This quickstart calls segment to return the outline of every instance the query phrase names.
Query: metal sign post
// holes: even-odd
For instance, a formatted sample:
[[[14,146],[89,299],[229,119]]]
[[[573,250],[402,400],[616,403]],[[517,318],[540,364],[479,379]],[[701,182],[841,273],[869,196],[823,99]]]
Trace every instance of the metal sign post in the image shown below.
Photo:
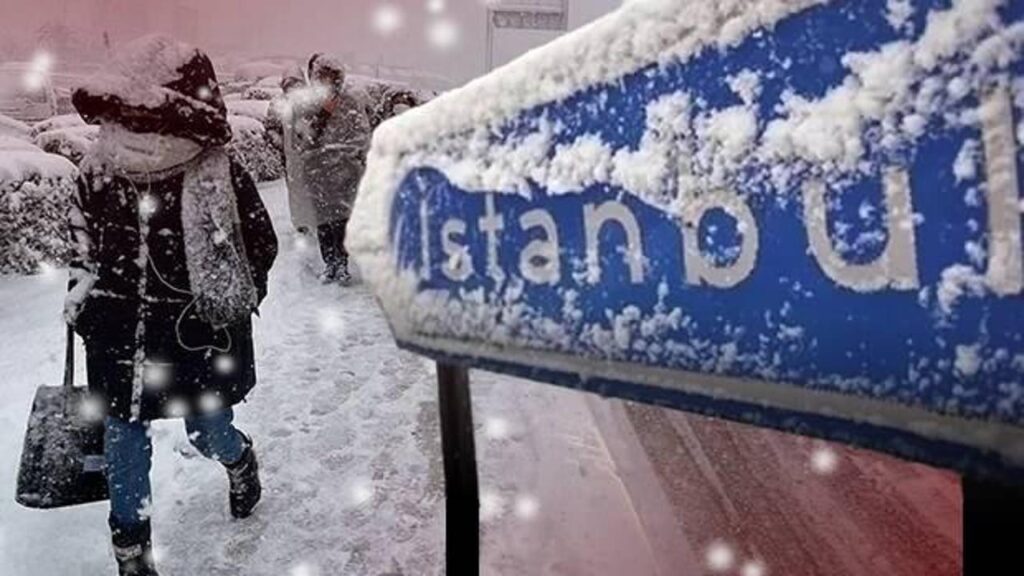
[[[488,3],[486,11],[486,71],[492,71],[494,66],[494,45],[496,29],[506,29],[564,31],[568,29],[568,0],[495,0]]]
[[[440,419],[446,494],[446,559],[447,573],[453,575],[476,576],[479,572],[480,545],[479,540],[479,498],[474,435],[468,370],[461,366],[437,362]]]
[[[966,555],[971,568],[986,534],[1015,519],[1024,479],[1024,225],[1021,185],[1024,149],[1021,141],[1024,1],[916,0],[910,14],[895,13],[886,0],[750,0],[741,8],[726,0],[633,0],[612,15],[386,125],[377,132],[353,216],[361,225],[347,245],[379,298],[400,346],[442,360],[597,393],[846,443],[957,471],[964,476]],[[446,433],[455,510],[472,506],[465,465],[468,394],[446,368]],[[558,20],[533,10],[505,11],[489,10],[489,27],[545,27]]]
[[[962,477],[963,511],[963,576],[981,576],[996,572],[1019,561],[1019,552],[1007,542],[1014,540],[1014,535],[1024,534],[1024,485],[1009,485],[975,478],[969,475]]]

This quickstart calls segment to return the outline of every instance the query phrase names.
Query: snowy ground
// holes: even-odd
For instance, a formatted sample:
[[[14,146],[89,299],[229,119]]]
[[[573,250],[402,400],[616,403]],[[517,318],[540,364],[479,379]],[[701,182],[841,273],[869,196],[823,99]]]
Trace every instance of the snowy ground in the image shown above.
[[[278,228],[282,251],[272,277],[271,294],[256,325],[260,384],[238,412],[238,425],[254,435],[263,465],[265,498],[255,517],[239,523],[228,519],[225,472],[190,449],[179,421],[155,425],[154,502],[155,547],[162,575],[326,576],[343,575],[443,574],[443,490],[433,368],[429,362],[396,349],[371,295],[361,286],[345,290],[316,282],[317,250],[289,232],[283,187],[277,182],[261,189]],[[692,565],[692,556],[678,539],[671,545],[647,535],[617,467],[586,395],[492,375],[473,374],[481,481],[485,574],[522,575],[657,574],[657,564]],[[39,277],[0,277],[0,539],[0,574],[16,576],[90,576],[114,573],[103,504],[46,512],[26,510],[13,503],[16,471],[25,423],[36,385],[59,382],[62,359],[61,303],[65,276],[57,272]],[[645,497],[646,521],[657,523],[660,512]]]

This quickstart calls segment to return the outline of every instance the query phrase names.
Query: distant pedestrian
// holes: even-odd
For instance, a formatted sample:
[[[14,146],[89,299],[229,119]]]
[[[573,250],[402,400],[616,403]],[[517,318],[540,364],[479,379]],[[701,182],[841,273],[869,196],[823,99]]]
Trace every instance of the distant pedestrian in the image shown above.
[[[111,508],[109,522],[120,575],[149,576],[157,574],[151,552],[150,421],[183,416],[190,441],[202,454],[223,464],[228,473],[230,513],[237,518],[249,517],[262,494],[252,439],[234,427],[232,406],[242,401],[256,383],[251,317],[266,294],[268,274],[277,253],[277,238],[251,176],[222,148],[232,135],[212,64],[204,53],[165,37],[149,36],[124,46],[106,70],[74,93],[73,103],[85,121],[100,125],[100,137],[82,167],[83,174],[69,219],[75,248],[64,317],[83,338],[86,346],[89,390],[106,410],[105,451]]]
[[[338,282],[347,286],[351,281],[348,256],[344,246],[346,230],[359,183],[364,171],[371,133],[369,99],[363,92],[346,85],[346,76],[343,66],[333,58],[318,54],[309,59],[308,72],[312,93],[309,98],[302,99],[302,110],[295,109],[295,135],[302,178],[315,206],[318,238],[325,267],[322,277],[326,282]]]
[[[285,180],[288,196],[290,219],[295,230],[302,234],[313,233],[317,227],[316,212],[313,200],[303,178],[303,171],[298,155],[298,148],[294,132],[296,116],[296,110],[302,108],[302,99],[308,97],[310,93],[304,67],[296,63],[284,71],[281,82],[282,94],[273,100],[268,108],[267,119],[267,130],[272,143],[279,151],[285,171]]]

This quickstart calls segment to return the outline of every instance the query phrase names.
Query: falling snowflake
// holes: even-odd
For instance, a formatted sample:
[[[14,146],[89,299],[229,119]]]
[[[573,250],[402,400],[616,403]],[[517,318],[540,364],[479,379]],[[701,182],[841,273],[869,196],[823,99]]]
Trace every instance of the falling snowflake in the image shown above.
[[[157,200],[153,196],[146,194],[139,201],[139,213],[144,218],[148,218],[157,212],[158,208]]]
[[[744,563],[741,569],[740,576],[765,576],[766,572],[766,568],[762,562],[756,560],[752,560]]]
[[[352,483],[349,489],[349,493],[350,501],[353,505],[358,506],[362,505],[370,501],[374,495],[374,490],[371,482],[366,479],[359,479]]]
[[[706,563],[709,569],[714,572],[723,572],[731,569],[735,561],[735,553],[732,547],[728,543],[721,541],[716,541],[711,543],[707,549],[705,557]]]
[[[320,571],[316,566],[307,562],[305,562],[293,567],[289,572],[289,576],[320,576]]]
[[[440,14],[445,10],[446,4],[445,0],[427,0],[427,9],[430,13],[435,14]]]
[[[151,497],[146,497],[141,500],[141,505],[137,512],[139,516],[143,519],[147,519],[152,517],[154,511]]]
[[[48,282],[55,280],[60,276],[58,267],[52,263],[47,261],[39,262],[38,269],[38,273],[41,279]]]
[[[453,48],[458,44],[460,33],[458,26],[454,21],[447,18],[438,18],[431,23],[428,27],[427,34],[429,43],[436,48],[442,50],[447,50]]]
[[[143,365],[143,383],[147,388],[155,390],[164,388],[169,384],[171,377],[171,372],[170,367],[167,363],[148,361]]]
[[[234,357],[228,354],[220,354],[214,361],[214,368],[217,373],[221,375],[229,375],[235,371],[236,363]]]
[[[403,21],[403,13],[398,7],[391,4],[382,4],[375,9],[372,18],[372,23],[375,30],[382,35],[389,35],[401,28]]]
[[[480,519],[485,522],[498,519],[504,516],[506,503],[501,495],[495,492],[485,490],[480,495]]]
[[[103,402],[98,397],[89,396],[84,399],[79,408],[79,413],[86,421],[95,422],[102,420],[105,416],[105,410]]]
[[[343,331],[344,323],[340,311],[333,309],[329,309],[322,312],[319,319],[321,331],[326,334],[336,334]]]
[[[202,412],[207,413],[213,413],[223,409],[223,401],[218,394],[211,392],[207,392],[200,396],[199,401],[199,406]]]
[[[507,438],[509,434],[509,425],[506,419],[498,417],[489,417],[485,419],[484,430],[485,436],[491,440],[502,440]]]
[[[40,52],[35,55],[23,77],[23,83],[25,88],[30,91],[37,91],[43,88],[46,84],[51,69],[53,65],[53,59],[51,55],[45,52]]]
[[[188,413],[188,407],[187,403],[181,400],[171,400],[166,404],[165,411],[166,416],[172,418],[180,418],[186,416]]]
[[[838,468],[838,455],[830,448],[826,446],[822,446],[813,451],[811,457],[811,467],[813,471],[819,474],[826,475],[832,474]]]
[[[517,517],[523,520],[531,520],[536,516],[539,510],[539,502],[533,497],[529,495],[521,495],[516,498],[515,505],[515,513]]]

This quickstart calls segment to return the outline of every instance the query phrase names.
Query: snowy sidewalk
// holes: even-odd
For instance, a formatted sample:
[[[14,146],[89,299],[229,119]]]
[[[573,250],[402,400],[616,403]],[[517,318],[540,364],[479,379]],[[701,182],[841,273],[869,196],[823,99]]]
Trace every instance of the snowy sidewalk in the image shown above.
[[[261,189],[278,229],[282,251],[271,278],[270,296],[256,324],[259,384],[247,403],[239,407],[237,422],[255,437],[267,491],[255,517],[239,523],[228,519],[225,472],[190,449],[178,420],[154,425],[154,533],[161,574],[172,576],[211,575],[279,576],[392,575],[418,576],[443,573],[443,485],[433,364],[397,349],[371,295],[361,286],[349,289],[321,286],[316,279],[318,252],[289,231],[284,187],[275,183]],[[481,479],[485,575],[655,574],[649,546],[583,394],[476,372],[473,386]],[[0,499],[0,574],[16,576],[99,576],[115,573],[105,522],[106,504],[46,512],[22,509],[13,502],[16,469],[26,420],[36,385],[59,382],[62,354],[60,310],[64,286],[63,272],[45,276],[0,278]]]

